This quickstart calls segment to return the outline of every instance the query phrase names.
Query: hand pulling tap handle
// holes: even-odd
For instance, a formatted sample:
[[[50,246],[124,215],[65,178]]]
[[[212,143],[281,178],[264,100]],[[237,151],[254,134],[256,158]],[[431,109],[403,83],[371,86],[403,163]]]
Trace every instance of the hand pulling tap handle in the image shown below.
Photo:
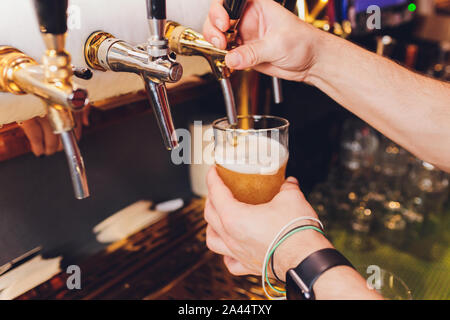
[[[65,50],[65,35],[67,31],[67,18],[68,0],[34,0],[35,7],[40,28],[47,50],[44,56],[45,82],[50,85],[53,85],[63,92],[68,92],[67,104],[70,108],[62,108],[62,104],[58,100],[50,98],[46,99],[48,114],[54,133],[59,134],[64,148],[70,171],[72,183],[76,199],[82,199],[89,196],[89,192],[83,159],[80,153],[73,131],[74,123],[72,114],[70,109],[80,109],[87,103],[87,92],[82,89],[74,89],[72,82],[72,77],[73,71],[70,62],[70,56]]]
[[[66,33],[67,29],[67,16],[68,0],[34,0],[34,4],[36,9],[38,20],[40,27],[40,31],[43,33],[58,34],[62,34]]]

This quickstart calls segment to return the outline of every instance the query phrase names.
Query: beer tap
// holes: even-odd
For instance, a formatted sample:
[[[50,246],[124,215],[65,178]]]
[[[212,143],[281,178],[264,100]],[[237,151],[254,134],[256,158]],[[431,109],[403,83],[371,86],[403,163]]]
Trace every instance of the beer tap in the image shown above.
[[[279,104],[283,102],[282,85],[281,79],[280,79],[276,77],[272,77],[273,96],[275,104]],[[287,9],[292,12],[294,12],[296,5],[297,0],[274,0],[278,3],[283,6]]]
[[[230,80],[232,70],[227,67],[225,63],[225,56],[229,50],[234,47],[237,34],[237,27],[247,0],[224,0],[224,6],[228,13],[230,18],[230,29],[226,32],[227,44],[227,50],[218,49],[205,40],[204,36],[190,28],[181,25],[175,22],[169,21],[166,26],[165,34],[168,39],[170,49],[178,54],[190,56],[203,56],[208,62],[214,75],[219,82],[223,93],[228,121],[231,125],[237,125],[237,119],[236,104]]]
[[[0,91],[16,94],[32,94],[42,99],[45,103],[47,114],[54,133],[60,135],[64,148],[69,167],[76,199],[82,199],[89,196],[89,192],[83,159],[80,153],[73,131],[75,125],[72,112],[81,110],[88,102],[87,92],[83,89],[77,88],[72,82],[72,70],[69,53],[65,51],[65,41],[67,29],[67,14],[68,0],[34,0],[35,7],[41,32],[46,48],[41,65],[31,58],[13,47],[5,46],[0,46]]]
[[[232,71],[225,65],[225,56],[228,51],[216,48],[210,43],[205,40],[203,35],[190,28],[181,25],[170,20],[166,25],[166,31],[165,33],[168,40],[170,49],[180,55],[193,56],[203,56],[208,62],[216,79],[220,82],[224,98],[227,116],[230,124],[236,124],[237,122],[235,97],[234,96],[230,80],[230,78]]]
[[[229,31],[228,29],[226,33],[227,45],[227,50],[231,50],[231,49],[235,48],[238,34],[238,26],[243,13],[247,3],[247,0],[224,0],[223,5],[227,12],[229,16],[230,20],[230,26]],[[237,125],[236,106],[234,102],[234,114],[229,114],[228,116],[229,124]],[[226,83],[222,83],[222,87],[224,87]],[[232,110],[229,111],[232,112]]]
[[[172,119],[165,83],[174,83],[180,80],[183,72],[181,65],[175,61],[174,55],[169,52],[168,42],[164,33],[166,22],[166,0],[146,0],[148,22],[150,33],[147,43],[140,45],[132,45],[104,31],[97,31],[90,35],[85,43],[84,52],[86,62],[91,68],[103,71],[126,72],[135,73],[143,79],[148,97],[152,105],[166,148],[170,150],[178,147],[178,141]]]

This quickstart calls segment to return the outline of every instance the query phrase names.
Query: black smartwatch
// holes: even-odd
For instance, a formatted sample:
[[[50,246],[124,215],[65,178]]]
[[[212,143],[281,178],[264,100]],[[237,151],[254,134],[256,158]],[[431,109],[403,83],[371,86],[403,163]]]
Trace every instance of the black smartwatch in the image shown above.
[[[340,253],[335,249],[327,248],[314,252],[305,259],[295,268],[289,269],[286,274],[286,295],[288,300],[315,300],[315,295],[313,290],[313,286],[316,280],[326,271],[334,267],[341,266],[348,266],[354,269],[353,265]]]

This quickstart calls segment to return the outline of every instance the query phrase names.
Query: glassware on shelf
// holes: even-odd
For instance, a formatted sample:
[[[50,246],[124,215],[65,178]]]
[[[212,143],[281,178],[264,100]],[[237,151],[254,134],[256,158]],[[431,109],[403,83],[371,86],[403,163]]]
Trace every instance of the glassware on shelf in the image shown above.
[[[343,126],[343,132],[341,142],[341,161],[344,167],[351,171],[357,171],[363,168],[368,168],[373,165],[376,152],[378,148],[379,141],[375,131],[369,125],[358,119],[348,119]]]
[[[413,300],[412,292],[405,282],[399,277],[393,273],[376,265],[372,265],[370,266],[357,266],[356,268],[361,275],[367,279],[367,285],[370,289],[375,290],[385,299],[390,300]]]

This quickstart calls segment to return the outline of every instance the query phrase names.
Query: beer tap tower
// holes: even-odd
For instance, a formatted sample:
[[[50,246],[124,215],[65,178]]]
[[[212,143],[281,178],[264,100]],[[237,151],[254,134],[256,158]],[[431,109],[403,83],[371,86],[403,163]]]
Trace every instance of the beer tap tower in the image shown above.
[[[283,102],[282,85],[281,79],[280,79],[276,77],[272,77],[273,96],[275,104],[279,104]],[[297,0],[274,0],[278,3],[283,6],[290,11],[293,12],[295,11]]]
[[[227,54],[227,50],[218,49],[204,39],[203,35],[190,28],[180,25],[174,21],[169,21],[166,26],[166,36],[168,39],[170,49],[180,55],[193,56],[203,56],[208,62],[215,77],[220,83],[224,98],[227,116],[230,124],[236,124],[237,122],[236,105],[230,78],[232,71],[225,65],[225,55]]]
[[[178,141],[172,119],[165,83],[173,83],[180,80],[183,72],[181,65],[175,61],[175,57],[169,51],[168,41],[164,33],[166,22],[166,0],[146,0],[148,23],[150,34],[147,43],[140,45],[132,45],[104,31],[97,31],[90,35],[85,43],[84,52],[86,62],[91,68],[103,71],[110,70],[116,72],[128,72],[137,74],[143,79],[148,97],[152,105],[166,148],[170,150],[178,147]]]
[[[43,64],[39,64],[31,58],[13,47],[7,46],[0,46],[0,91],[16,94],[32,94],[42,99],[45,103],[47,114],[54,133],[60,135],[66,155],[71,175],[75,196],[78,200],[89,196],[89,192],[83,159],[80,153],[73,130],[75,125],[72,112],[81,110],[88,102],[87,92],[83,89],[78,88],[71,82],[73,74],[70,55],[65,50],[65,41],[67,29],[67,16],[68,0],[34,0],[41,33],[46,46],[46,50],[43,59]]]
[[[236,104],[230,80],[232,71],[225,65],[225,56],[229,50],[234,47],[237,35],[237,27],[246,4],[247,0],[224,0],[224,7],[227,11],[230,18],[230,29],[226,32],[227,44],[227,50],[222,50],[215,47],[204,39],[204,36],[190,28],[182,26],[175,22],[168,22],[166,26],[166,30],[165,34],[169,41],[169,48],[178,54],[190,56],[203,56],[209,63],[215,77],[220,83],[224,98],[228,120],[231,125],[237,125],[237,119]]]

